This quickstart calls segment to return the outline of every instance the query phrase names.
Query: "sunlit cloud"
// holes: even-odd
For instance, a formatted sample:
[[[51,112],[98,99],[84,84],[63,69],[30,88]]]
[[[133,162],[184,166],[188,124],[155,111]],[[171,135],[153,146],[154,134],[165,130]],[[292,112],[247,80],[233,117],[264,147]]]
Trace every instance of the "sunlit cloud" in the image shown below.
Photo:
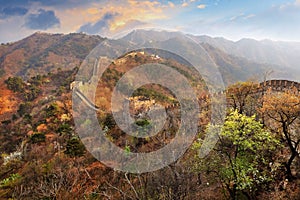
[[[197,6],[197,8],[202,9],[206,8],[206,5],[205,4],[201,4]]]
[[[174,3],[173,3],[169,1],[168,4],[170,8],[174,8],[175,7]]]
[[[180,5],[183,7],[187,7],[188,5],[188,3],[186,2],[184,2]]]
[[[119,31],[125,28],[130,28],[143,26],[152,22],[153,20],[166,19],[167,17],[162,4],[156,1],[144,1],[128,0],[128,2],[123,4],[115,5],[114,2],[106,3],[105,7],[102,3],[95,3],[89,6],[91,7],[77,8],[68,9],[57,13],[61,20],[61,25],[67,29],[74,31],[81,31],[85,30],[88,34],[90,29],[92,34],[114,34]],[[106,13],[114,13],[114,17],[110,18],[104,21]],[[167,4],[170,8],[175,5],[171,2]]]
[[[298,25],[300,18],[300,0],[288,0],[290,1],[275,0],[271,2],[263,1],[243,1],[243,5],[233,3],[229,6],[224,1],[216,0],[209,1],[199,0],[179,0],[175,1],[169,0],[164,1],[160,0],[119,0],[115,1],[103,0],[90,0],[86,1],[74,0],[67,0],[63,1],[59,0],[52,1],[40,0],[23,0],[15,1],[3,1],[0,6],[0,40],[4,42],[20,39],[24,36],[39,30],[45,30],[50,33],[66,33],[83,31],[89,34],[97,34],[108,37],[118,34],[120,32],[140,28],[153,28],[174,29],[196,34],[209,34],[227,36],[232,36],[235,31],[237,36],[243,37],[258,32],[264,33],[263,36],[287,39],[295,38],[300,41],[300,28]],[[202,20],[200,27],[197,22]],[[199,9],[204,11],[199,13]]]

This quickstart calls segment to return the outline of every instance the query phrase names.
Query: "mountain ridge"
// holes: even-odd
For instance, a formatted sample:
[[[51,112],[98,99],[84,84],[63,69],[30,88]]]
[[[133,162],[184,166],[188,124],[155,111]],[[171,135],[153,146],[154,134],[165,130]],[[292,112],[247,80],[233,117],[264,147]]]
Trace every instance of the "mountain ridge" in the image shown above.
[[[255,71],[255,75],[261,75],[260,80],[266,71],[271,70],[275,71],[274,76],[269,78],[285,78],[296,79],[298,74],[297,68],[293,64],[300,60],[296,57],[297,51],[290,53],[291,49],[288,53],[291,55],[284,54],[272,61],[275,53],[281,52],[291,46],[300,52],[300,43],[265,41],[267,40],[259,41],[251,39],[244,39],[234,42],[221,37],[214,38],[206,35],[199,36],[185,35],[180,32],[176,32],[140,30],[135,30],[122,38],[114,41],[123,41],[120,45],[124,45],[136,42],[141,43],[150,43],[155,42],[166,45],[168,39],[185,36],[188,37],[202,45],[209,54],[213,54],[214,61],[223,72],[227,74],[226,76],[233,81],[226,82],[244,81],[250,78],[249,73]],[[69,70],[80,65],[80,64],[90,51],[105,39],[97,35],[87,35],[82,33],[60,34],[52,34],[39,32],[13,43],[0,45],[0,75],[6,77],[15,75],[24,77],[25,79],[38,74],[43,74],[59,70]],[[271,48],[272,45],[277,45],[277,48]],[[266,49],[274,49],[268,53]],[[107,46],[108,50],[114,48]],[[235,69],[238,73],[234,74]],[[186,45],[182,42],[180,45]]]

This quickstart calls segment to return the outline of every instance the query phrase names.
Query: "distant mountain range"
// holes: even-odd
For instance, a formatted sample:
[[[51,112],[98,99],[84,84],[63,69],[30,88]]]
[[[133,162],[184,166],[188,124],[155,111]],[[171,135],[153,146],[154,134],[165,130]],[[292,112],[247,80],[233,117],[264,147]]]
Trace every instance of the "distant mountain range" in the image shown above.
[[[250,79],[262,80],[267,72],[273,71],[273,73],[266,78],[282,78],[286,79],[299,80],[300,70],[298,66],[300,62],[300,43],[292,42],[276,42],[268,40],[258,41],[250,39],[245,39],[235,42],[221,38],[214,38],[207,36],[202,36],[184,35],[178,32],[155,31],[149,30],[135,30],[122,38],[115,40],[107,40],[110,44],[105,46],[103,51],[113,51],[116,49],[123,49],[127,46],[138,44],[142,46],[150,46],[154,44],[163,49],[171,46],[176,49],[180,48],[182,54],[193,54],[194,49],[193,44],[181,38],[188,38],[198,43],[201,47],[215,64],[221,73],[226,85],[239,81],[244,81]],[[18,42],[2,45],[0,47],[0,76],[4,78],[11,76],[21,76],[26,79],[37,74],[44,74],[59,70],[69,70],[79,66],[83,59],[88,55],[90,51],[105,39],[99,36],[80,34],[82,33],[74,33],[66,35],[60,34],[36,33]]]
[[[236,42],[231,41],[220,37],[215,38],[205,35],[199,36],[189,35],[186,36],[199,43],[207,52],[218,66],[223,75],[227,77],[231,75],[232,81],[225,81],[228,82],[233,82],[237,80],[246,80],[250,78],[263,79],[266,73],[269,73],[266,79],[272,79],[276,78],[285,79],[299,80],[300,70],[300,42],[288,42],[265,40],[259,41],[252,39],[242,39]],[[152,41],[165,42],[171,38],[181,37],[182,33],[178,32],[157,31],[145,30],[136,30],[123,37],[124,40],[135,41],[141,43],[146,43],[146,41]]]

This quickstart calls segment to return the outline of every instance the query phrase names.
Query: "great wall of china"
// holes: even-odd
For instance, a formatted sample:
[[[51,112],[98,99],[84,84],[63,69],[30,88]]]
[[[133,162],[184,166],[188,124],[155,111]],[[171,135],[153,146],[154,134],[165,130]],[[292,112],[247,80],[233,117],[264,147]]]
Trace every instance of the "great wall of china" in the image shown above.
[[[287,80],[269,80],[256,84],[253,88],[253,93],[265,93],[270,87],[273,91],[277,91],[281,92],[287,90],[291,90],[292,88],[296,88],[300,93],[300,83],[298,82]],[[94,82],[98,80],[97,78],[99,70],[99,63],[98,59],[96,59],[94,64],[93,65],[93,70],[91,75],[89,81],[85,82],[79,81],[75,81],[71,83],[70,88],[76,96],[80,98],[82,102],[83,102],[91,109],[95,111],[99,111],[99,107],[97,106],[92,102],[80,91],[79,87],[84,84],[95,84]],[[10,120],[13,113],[5,113],[1,115],[0,116],[0,123],[5,123]],[[166,110],[171,109],[179,106],[175,104],[171,104],[173,105],[170,105],[165,108]],[[206,96],[200,98],[202,99],[199,99],[199,103],[203,100],[210,98],[210,94]],[[223,91],[212,95],[218,96],[216,95],[224,95],[227,91]]]
[[[254,93],[263,93],[267,91],[270,87],[273,91],[278,91],[280,92],[288,90],[292,90],[290,89],[295,88],[300,92],[300,83],[298,82],[286,80],[268,80],[257,84],[257,87],[253,88]],[[89,108],[93,110],[98,111],[99,107],[95,105],[76,87],[72,87],[73,91]],[[8,120],[10,120],[13,113],[5,113],[2,115],[0,115],[0,122],[4,123]],[[177,106],[173,104],[166,107],[166,109],[170,109]],[[209,97],[204,97],[207,98]]]
[[[262,82],[258,84],[257,83],[257,87],[253,87],[253,93],[263,93],[269,90],[270,89],[274,91],[278,91],[281,92],[295,88],[300,92],[300,83],[298,82],[286,80],[270,80]],[[83,95],[83,93],[78,90],[79,89],[74,88],[74,91],[77,96],[90,108],[96,111],[97,111],[100,109],[95,105],[87,98]],[[178,105],[173,104],[166,107],[166,109],[170,109],[177,106]],[[209,96],[205,96],[204,99],[209,98]],[[222,91],[221,94],[225,94],[223,93],[227,91]],[[218,93],[214,95],[220,95],[220,93]]]

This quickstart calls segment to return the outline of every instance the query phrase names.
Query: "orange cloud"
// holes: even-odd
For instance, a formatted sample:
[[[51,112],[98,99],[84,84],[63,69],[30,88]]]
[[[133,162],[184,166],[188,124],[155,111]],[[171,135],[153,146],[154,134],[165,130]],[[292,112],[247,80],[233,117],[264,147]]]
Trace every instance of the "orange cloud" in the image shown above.
[[[96,8],[89,8],[87,11],[88,13],[92,15],[99,14],[100,10]]]
[[[186,3],[185,1],[184,4],[183,2],[181,6],[183,7],[187,7],[188,5],[187,1]]]
[[[170,7],[170,8],[174,8],[175,7],[174,3],[173,3],[169,1],[168,4]]]
[[[113,1],[111,1],[105,4],[99,2],[99,3],[90,4],[80,8],[75,8],[56,12],[61,21],[61,26],[66,32],[75,31],[79,30],[82,25],[89,23],[94,24],[102,18],[105,14],[109,13],[113,13],[117,14],[109,23],[109,31],[116,32],[127,27],[128,23],[131,27],[135,24],[142,24],[151,23],[151,21],[161,19],[166,19],[167,17],[165,10],[175,6],[172,2],[168,2],[168,3],[164,5],[159,2],[155,1],[149,1],[128,0],[118,4]],[[131,23],[137,21],[141,22],[143,23]]]

